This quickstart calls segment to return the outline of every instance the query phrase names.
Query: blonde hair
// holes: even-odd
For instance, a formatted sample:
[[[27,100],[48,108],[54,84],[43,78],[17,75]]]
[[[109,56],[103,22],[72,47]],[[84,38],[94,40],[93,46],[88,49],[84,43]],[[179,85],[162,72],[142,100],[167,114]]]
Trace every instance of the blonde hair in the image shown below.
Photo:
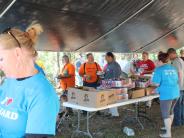
[[[30,53],[32,57],[36,57],[37,55],[37,51],[35,49],[35,44],[39,35],[43,32],[43,29],[41,25],[37,23],[38,24],[33,24],[28,27],[29,28],[25,30],[27,31],[25,32],[19,29],[15,28],[13,28],[7,31],[7,33],[4,33],[0,35],[0,42],[2,45],[4,49],[8,49],[12,48],[19,47],[26,49]],[[30,31],[31,29],[32,31],[32,32]],[[34,35],[33,33],[34,31]],[[20,43],[20,47],[19,45]]]
[[[28,31],[28,33],[32,30],[34,32],[34,36],[31,37],[33,38],[31,38],[34,43],[36,43],[38,37],[43,31],[43,27],[38,23],[34,22],[29,26],[28,27],[26,30],[27,33]],[[31,35],[30,34],[30,36],[31,36]]]

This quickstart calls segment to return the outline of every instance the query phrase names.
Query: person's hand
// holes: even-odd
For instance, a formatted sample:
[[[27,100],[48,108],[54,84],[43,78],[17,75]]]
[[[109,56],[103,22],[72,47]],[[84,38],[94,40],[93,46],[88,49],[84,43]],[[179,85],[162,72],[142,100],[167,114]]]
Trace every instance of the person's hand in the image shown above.
[[[64,70],[62,75],[64,76],[68,76],[68,71],[66,70]]]
[[[58,79],[62,79],[62,75],[61,74],[56,77]]]
[[[155,94],[158,93],[156,88],[154,89],[153,90],[152,92],[151,90],[151,94]]]
[[[90,75],[86,75],[85,73],[84,77],[86,80],[90,80],[91,78],[91,76]]]

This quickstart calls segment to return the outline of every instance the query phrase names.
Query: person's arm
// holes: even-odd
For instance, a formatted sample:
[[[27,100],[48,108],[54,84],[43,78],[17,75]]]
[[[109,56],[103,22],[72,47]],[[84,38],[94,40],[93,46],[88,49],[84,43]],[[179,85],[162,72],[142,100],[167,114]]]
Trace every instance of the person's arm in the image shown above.
[[[74,74],[75,75],[75,70],[73,71],[73,67],[72,66],[69,66],[64,69],[67,70],[68,73],[67,74],[61,74],[57,77],[58,79],[65,79],[65,78],[70,78]],[[74,68],[74,69],[76,69]],[[74,72],[74,73],[73,73]]]
[[[61,75],[58,75],[57,79],[61,79],[68,78],[71,76],[67,75],[64,76],[60,74]]]
[[[135,67],[133,63],[130,64],[130,69],[129,70],[132,75],[135,75],[136,74]]]
[[[182,65],[178,62],[173,62],[173,66],[177,69],[178,74],[179,84],[181,87],[182,83],[182,70],[181,72]]]
[[[98,71],[102,71],[102,69],[98,63],[97,64]]]
[[[114,66],[113,71],[113,76],[115,79],[119,79],[121,75],[122,71],[120,65],[118,63]]]
[[[35,135],[40,136],[55,135],[56,122],[56,118],[59,111],[59,100],[56,94],[53,93],[55,92],[52,88],[46,87],[47,88],[38,89],[36,90],[41,92],[37,92],[38,94],[32,97],[30,96],[27,101],[28,105],[27,109],[28,115],[27,123],[26,128],[26,132],[25,132],[27,137]],[[40,91],[44,91],[42,92]],[[52,93],[54,94],[51,94]]]
[[[75,68],[72,64],[68,69],[68,77],[76,76],[75,75]]]
[[[104,72],[106,73],[106,71],[108,64],[106,64],[105,66],[104,64],[103,71]]]
[[[152,85],[159,87],[161,83],[162,79],[161,78],[161,72],[157,69],[155,69],[154,74],[152,80]],[[157,93],[158,93],[158,92],[157,91]]]
[[[59,76],[58,74],[57,79],[62,79],[62,71],[61,69]]]
[[[79,69],[79,74],[82,78],[84,75],[84,64],[82,64]]]
[[[180,87],[182,84],[181,85],[182,82],[182,72],[180,71],[178,71],[178,75]]]
[[[154,70],[148,70],[150,71],[145,71],[144,70],[143,75],[146,74],[152,74]]]
[[[155,68],[155,63],[152,61],[150,61],[150,68],[153,72]]]

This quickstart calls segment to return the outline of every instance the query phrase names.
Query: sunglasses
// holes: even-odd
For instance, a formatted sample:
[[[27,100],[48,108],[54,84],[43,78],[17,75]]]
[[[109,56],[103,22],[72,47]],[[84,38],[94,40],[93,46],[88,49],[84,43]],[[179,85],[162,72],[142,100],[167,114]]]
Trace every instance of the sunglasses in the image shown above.
[[[9,28],[5,29],[2,33],[4,34],[8,34],[12,37],[13,37],[16,42],[17,43],[19,48],[21,48],[21,45],[17,38],[15,37],[11,31],[11,28]]]

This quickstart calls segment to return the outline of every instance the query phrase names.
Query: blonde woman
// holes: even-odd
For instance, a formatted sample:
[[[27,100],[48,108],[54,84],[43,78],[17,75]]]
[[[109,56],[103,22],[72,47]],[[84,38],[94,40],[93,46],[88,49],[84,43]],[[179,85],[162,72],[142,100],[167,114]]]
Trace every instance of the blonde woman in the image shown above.
[[[27,32],[25,32],[15,28],[4,31],[0,36],[0,70],[4,71],[6,76],[6,80],[0,88],[0,137],[3,138],[41,138],[49,136],[55,135],[55,127],[56,119],[59,108],[59,103],[58,98],[55,91],[52,86],[42,73],[39,72],[34,66],[34,61],[37,53],[34,47],[39,34],[43,31],[40,30],[41,25],[37,24],[30,27]]]

